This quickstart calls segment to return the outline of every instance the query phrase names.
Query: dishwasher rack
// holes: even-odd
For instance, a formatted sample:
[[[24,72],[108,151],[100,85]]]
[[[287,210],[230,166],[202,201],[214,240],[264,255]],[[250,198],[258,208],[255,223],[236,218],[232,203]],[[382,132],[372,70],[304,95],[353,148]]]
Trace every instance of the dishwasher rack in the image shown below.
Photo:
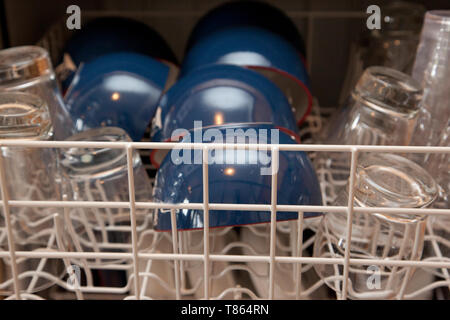
[[[253,205],[210,203],[208,199],[208,163],[204,161],[202,165],[204,198],[202,203],[169,204],[149,202],[136,202],[132,164],[132,151],[136,149],[148,156],[148,148],[170,149],[181,144],[146,142],[96,142],[20,141],[0,141],[0,147],[61,148],[73,147],[112,148],[125,150],[127,155],[128,173],[129,202],[99,201],[33,201],[9,199],[5,188],[5,166],[0,155],[0,180],[2,188],[2,208],[5,215],[6,229],[0,239],[7,237],[10,251],[0,251],[0,258],[9,258],[13,284],[17,290],[5,299],[44,299],[38,294],[18,290],[20,278],[26,276],[17,269],[17,259],[29,258],[40,259],[40,268],[31,273],[53,279],[55,285],[51,295],[44,298],[68,299],[92,299],[97,294],[108,294],[126,299],[296,299],[329,298],[324,281],[316,276],[312,268],[314,264],[335,264],[343,266],[344,273],[342,294],[336,294],[336,298],[345,299],[352,288],[346,276],[351,265],[367,265],[409,267],[416,269],[426,275],[433,273],[433,277],[409,290],[407,278],[397,299],[429,298],[432,291],[441,288],[450,288],[450,257],[442,255],[442,250],[450,250],[450,240],[433,233],[433,228],[428,224],[426,241],[434,253],[426,259],[415,261],[380,259],[350,259],[348,245],[345,250],[344,258],[311,257],[307,250],[314,242],[314,236],[304,240],[304,230],[315,231],[319,219],[303,219],[302,212],[346,213],[349,222],[354,215],[365,214],[374,209],[354,207],[352,201],[341,207],[327,205],[334,199],[333,187],[343,182],[330,179],[332,173],[319,169],[318,174],[324,196],[324,206],[279,205],[276,198],[277,182],[276,172],[272,177],[271,204]],[[69,211],[76,208],[81,209],[91,208],[129,210],[130,227],[110,225],[108,230],[128,230],[131,234],[131,243],[124,245],[106,241],[99,243],[97,249],[88,251],[80,247],[70,249],[64,248],[62,224]],[[317,152],[346,152],[351,154],[351,167],[350,178],[353,182],[359,154],[365,152],[392,153],[450,153],[450,147],[361,146],[313,144],[324,121],[317,106],[301,132],[305,145],[266,145],[272,152],[273,162],[276,166],[279,151],[307,151],[314,162]],[[58,250],[49,247],[34,251],[16,251],[14,235],[12,231],[10,209],[17,208],[62,208],[64,215],[56,213],[45,220],[54,219],[53,227],[48,230],[54,237]],[[233,235],[234,228],[209,229],[209,210],[254,210],[256,206],[258,210],[271,212],[270,224],[243,227],[258,241],[241,241]],[[162,208],[171,211],[172,231],[163,233],[152,230],[147,220],[143,225],[136,226],[136,210]],[[176,231],[175,210],[184,208],[204,210],[204,231]],[[86,284],[82,285],[68,275],[57,278],[41,271],[46,259],[61,259],[69,273],[74,272],[73,265],[81,268],[86,277]],[[91,269],[120,270],[127,272],[127,281],[123,287],[100,286],[93,283]],[[426,209],[377,208],[379,213],[409,213],[450,217],[450,209],[437,207]],[[299,211],[299,217],[297,221],[276,222],[276,211]],[[254,286],[228,281],[236,272],[245,273],[251,278]],[[209,149],[219,146],[211,143],[192,143],[184,146],[202,150],[204,160]],[[284,283],[277,278],[277,270],[288,276],[289,288],[279,286]],[[219,280],[224,283],[218,292],[211,284]],[[351,224],[347,224],[347,241],[352,237]],[[73,239],[77,239],[77,234],[69,228],[68,232]],[[144,250],[140,248],[145,239],[151,238]],[[159,264],[159,272],[154,273],[152,266]],[[249,148],[253,146],[242,144],[236,148]],[[114,262],[95,264],[103,259]],[[226,242],[218,243],[224,236],[228,237]],[[214,265],[222,264],[216,273]],[[260,242],[260,247],[256,249],[254,244]]]
[[[324,206],[289,206],[276,204],[276,192],[272,192],[272,203],[260,206],[258,210],[271,212],[271,222],[260,226],[245,226],[237,228],[209,229],[207,219],[209,210],[253,210],[254,206],[209,203],[207,195],[202,203],[180,204],[143,203],[134,201],[133,175],[130,159],[133,150],[139,150],[150,177],[154,177],[155,169],[148,162],[150,148],[171,149],[174,143],[153,143],[146,141],[138,143],[66,142],[44,142],[2,141],[0,146],[25,146],[35,148],[108,147],[126,150],[128,156],[129,202],[98,201],[94,202],[50,201],[21,201],[9,199],[3,188],[5,184],[3,160],[0,154],[0,181],[2,188],[2,209],[6,216],[6,228],[0,228],[0,241],[8,239],[9,251],[0,251],[0,258],[9,258],[10,265],[0,266],[0,273],[10,269],[14,277],[7,283],[0,283],[0,292],[7,285],[17,285],[23,275],[18,269],[16,261],[26,258],[39,259],[41,267],[30,273],[51,279],[55,284],[51,289],[37,293],[15,291],[5,299],[45,299],[226,299],[346,299],[351,286],[345,276],[343,280],[345,290],[340,294],[330,293],[323,279],[318,278],[313,268],[314,264],[340,264],[347,275],[351,265],[367,265],[416,267],[419,277],[414,277],[397,298],[402,299],[430,298],[449,299],[450,281],[450,240],[435,233],[431,225],[427,225],[425,241],[431,253],[420,261],[376,260],[350,259],[348,248],[343,259],[310,257],[319,219],[303,219],[301,212],[347,213],[348,222],[355,215],[368,214],[365,208],[354,208],[350,202],[346,207],[330,207],[336,195],[333,190],[347,181],[335,180],[332,172],[319,167],[317,171],[323,194]],[[69,250],[63,246],[63,222],[71,209],[116,209],[123,213],[129,212],[131,243],[118,244],[105,239],[97,244],[84,242],[69,228],[67,233],[77,244]],[[352,179],[358,160],[358,154],[365,152],[423,153],[427,152],[450,153],[450,147],[342,146],[320,145],[318,137],[332,108],[319,108],[316,100],[313,109],[300,131],[302,145],[268,145],[275,154],[281,150],[305,150],[314,163],[318,152],[346,152],[352,155]],[[11,227],[10,208],[32,208],[36,210],[49,207],[61,209],[59,213],[46,218],[53,220],[53,227],[48,230],[59,250],[55,250],[53,244],[36,251],[17,251]],[[174,222],[175,210],[190,207],[205,211],[205,231],[180,232],[172,228],[171,232],[160,233],[148,228],[150,220],[136,226],[136,210],[162,208],[170,211]],[[325,12],[317,11],[292,11],[287,14],[299,25],[307,26],[306,40],[309,71],[314,74],[312,59],[316,57],[313,44],[317,31],[315,23],[318,19],[367,19],[367,13],[352,11]],[[171,12],[167,11],[147,12],[83,12],[84,20],[103,15],[116,15],[134,17],[150,25],[156,20],[155,28],[163,31],[166,24],[181,18],[188,25],[192,25],[202,15],[198,12]],[[64,43],[70,35],[65,26],[66,21],[62,20],[52,26],[38,44],[49,51],[54,63],[61,54]],[[126,273],[126,281],[119,287],[96,284],[93,278],[93,270],[114,270]],[[57,278],[42,271],[46,261],[53,258],[61,260],[67,272]],[[434,208],[407,210],[419,214],[450,218],[450,209],[438,203]],[[276,211],[299,211],[299,217],[297,221],[278,222],[274,219]],[[164,34],[169,40],[181,38],[180,32],[188,33],[187,27]],[[378,212],[401,213],[405,210],[392,208],[380,208]],[[191,145],[204,151],[216,145],[208,143]],[[244,230],[253,241],[244,241],[235,235]],[[76,271],[83,272],[85,285],[77,283]],[[123,225],[109,225],[106,231],[125,230]],[[203,176],[208,176],[208,166],[203,163]],[[347,224],[347,240],[351,239],[351,227]],[[276,190],[277,177],[273,176],[272,190]],[[214,280],[221,283],[220,289],[214,288]],[[208,190],[208,180],[204,177],[204,190]],[[182,52],[183,48],[180,42],[175,51]],[[279,279],[280,272],[287,277]],[[348,82],[344,87],[352,86]]]

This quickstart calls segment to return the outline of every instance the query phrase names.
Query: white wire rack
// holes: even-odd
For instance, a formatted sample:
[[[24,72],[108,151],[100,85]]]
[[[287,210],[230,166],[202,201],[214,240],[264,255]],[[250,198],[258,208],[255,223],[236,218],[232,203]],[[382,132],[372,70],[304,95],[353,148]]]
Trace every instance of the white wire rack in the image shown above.
[[[202,203],[168,204],[135,201],[134,179],[130,160],[132,151],[138,149],[143,159],[149,156],[149,149],[172,149],[175,143],[149,143],[53,142],[4,141],[0,143],[2,147],[21,146],[33,148],[104,147],[123,149],[128,155],[129,202],[109,201],[30,201],[9,199],[6,189],[3,160],[0,155],[0,180],[2,188],[2,207],[5,218],[5,228],[0,228],[0,239],[7,240],[8,250],[0,251],[0,258],[9,263],[0,264],[0,274],[10,269],[11,277],[8,283],[0,283],[0,292],[7,286],[13,285],[14,291],[5,299],[92,299],[99,298],[122,299],[325,299],[333,298],[346,299],[352,289],[347,276],[351,266],[360,265],[396,266],[417,268],[415,275],[409,279],[407,290],[395,298],[402,299],[429,298],[447,298],[444,291],[450,287],[450,248],[449,229],[441,231],[429,222],[425,242],[431,253],[419,261],[410,261],[390,259],[351,259],[348,247],[343,258],[313,258],[311,252],[319,219],[303,219],[303,212],[345,213],[350,223],[353,216],[367,214],[374,209],[354,208],[352,200],[344,207],[329,206],[336,196],[334,189],[347,181],[336,180],[334,173],[319,166],[317,170],[324,198],[324,206],[278,205],[276,196],[277,184],[276,174],[272,178],[271,202],[265,205],[243,205],[208,202],[208,165],[203,162],[203,182],[204,198]],[[301,131],[302,145],[269,145],[276,163],[279,151],[306,151],[314,162],[317,152],[346,152],[352,155],[350,178],[354,178],[359,153],[378,152],[418,153],[431,152],[450,153],[450,148],[435,147],[333,146],[315,144],[324,121],[321,115],[327,115],[329,110],[315,108]],[[54,221],[52,228],[45,230],[51,235],[49,245],[33,251],[17,251],[11,220],[11,210],[17,208],[52,208],[56,213],[46,218]],[[85,210],[94,208],[99,210],[116,209],[128,215],[128,225],[111,222],[90,231],[105,234],[110,231],[125,231],[131,233],[130,241],[126,243],[114,243],[106,237],[85,241],[71,228],[64,229],[64,222],[72,210]],[[210,229],[208,223],[209,210],[257,210],[271,212],[271,223],[259,226],[245,226],[237,228]],[[102,15],[124,15],[138,18],[151,25],[182,18],[191,26],[201,14],[193,11],[119,12],[83,12],[87,18]],[[314,28],[316,20],[329,18],[362,19],[367,16],[364,12],[295,12],[288,12],[298,25],[306,21],[308,29],[306,40],[310,67],[313,55]],[[173,231],[164,233],[156,232],[145,223],[137,222],[137,211],[163,208],[171,211]],[[175,228],[175,210],[184,208],[204,210],[204,231],[177,232]],[[342,266],[344,273],[342,294],[329,293],[324,279],[318,278],[313,267],[317,264],[334,264]],[[54,59],[60,55],[65,41],[70,35],[63,21],[59,21],[38,44],[48,49]],[[67,269],[73,265],[80,266],[85,279],[76,286],[66,282],[67,275],[56,277],[45,272],[43,266],[50,259],[59,259]],[[45,277],[56,284],[50,290],[34,293],[32,286],[22,291],[18,290],[20,280],[27,276]],[[120,287],[95,283],[94,270],[122,271],[126,276]],[[414,213],[450,219],[450,209],[438,206],[428,209],[408,209],[406,213]],[[16,263],[26,258],[39,260],[39,267],[34,271],[21,272]],[[299,217],[297,221],[276,222],[276,211],[298,211]],[[187,27],[163,35],[168,38],[181,38],[179,32],[188,32]],[[379,208],[380,213],[405,213],[405,209]],[[205,151],[216,146],[216,144],[191,144],[195,148]],[[62,239],[68,234],[75,244],[72,248],[66,248]],[[352,236],[352,224],[347,223],[346,230],[348,244]],[[237,148],[250,148],[252,145],[236,145]],[[182,53],[183,43],[174,48]],[[155,170],[147,164],[146,169]],[[375,294],[371,298],[380,298]]]
[[[391,259],[350,259],[350,246],[346,246],[344,258],[310,257],[305,249],[312,245],[314,238],[303,240],[304,229],[314,229],[318,219],[303,220],[303,212],[328,212],[328,214],[343,213],[347,215],[346,239],[350,242],[352,235],[352,219],[354,215],[362,215],[373,212],[373,208],[353,207],[353,201],[349,201],[347,206],[306,206],[277,204],[277,172],[272,175],[271,202],[265,205],[222,203],[209,203],[207,151],[221,145],[213,144],[183,144],[183,146],[203,150],[203,203],[171,204],[135,201],[134,179],[131,160],[133,150],[158,149],[170,149],[181,144],[171,143],[133,142],[98,142],[22,141],[0,141],[0,147],[55,148],[74,148],[81,147],[122,149],[127,153],[129,202],[101,201],[35,201],[10,199],[6,188],[4,158],[0,155],[0,179],[2,190],[2,206],[5,218],[5,229],[9,251],[0,251],[0,258],[8,258],[15,290],[7,299],[41,299],[41,295],[19,290],[19,281],[25,276],[17,266],[17,259],[59,259],[67,266],[80,265],[86,275],[86,285],[71,286],[61,278],[57,278],[38,269],[34,272],[38,276],[50,278],[72,298],[83,299],[91,293],[117,294],[126,299],[141,299],[164,298],[177,299],[190,298],[213,299],[274,299],[285,298],[310,299],[324,287],[324,280],[316,277],[311,267],[315,264],[334,264],[343,266],[343,291],[337,298],[346,299],[351,286],[349,286],[348,273],[351,266],[368,265],[433,269],[436,277],[413,291],[404,292],[396,298],[412,299],[440,287],[450,287],[449,269],[450,257],[442,255],[441,248],[450,248],[448,239],[437,236],[429,224],[427,239],[434,251],[433,257],[417,261],[410,261]],[[121,227],[131,232],[131,240],[127,244],[101,243],[101,248],[86,250],[80,247],[70,250],[63,245],[63,216],[56,212],[52,217],[55,222],[51,230],[58,245],[31,251],[16,251],[11,219],[11,208],[62,208],[65,215],[71,209],[129,209],[129,228]],[[450,153],[450,147],[347,146],[334,145],[303,144],[299,145],[266,145],[272,152],[272,163],[276,168],[279,151],[307,151],[314,159],[314,152],[346,152],[351,154],[350,188],[349,193],[353,198],[353,182],[359,154],[365,152],[390,153]],[[209,229],[209,210],[270,211],[272,221],[267,225],[245,227],[255,241],[245,241],[232,235],[234,228]],[[170,210],[172,219],[172,233],[155,233],[150,227],[142,232],[137,224],[137,210],[151,210],[158,208]],[[180,209],[195,209],[204,211],[204,231],[180,232],[176,230],[175,212]],[[93,283],[91,269],[122,270],[127,272],[128,279],[123,287],[98,286]],[[403,213],[450,217],[450,210],[438,208],[420,209],[378,208],[376,212],[390,214]],[[276,222],[276,212],[299,212],[298,221]],[[237,271],[246,273],[250,276],[253,287],[235,280]],[[321,120],[313,115],[310,120],[310,128],[319,125]],[[91,264],[96,260],[123,261],[101,265]],[[323,185],[329,183],[323,177],[330,173],[318,171]],[[290,280],[289,287],[284,287],[280,274]],[[256,145],[242,144],[235,147],[245,149],[256,147]],[[151,241],[141,249],[144,238],[151,236]],[[325,204],[332,199],[325,193]],[[108,225],[109,231],[120,226]],[[314,128],[303,132],[314,133]],[[69,230],[76,239],[77,234]],[[154,268],[159,262],[160,268]]]

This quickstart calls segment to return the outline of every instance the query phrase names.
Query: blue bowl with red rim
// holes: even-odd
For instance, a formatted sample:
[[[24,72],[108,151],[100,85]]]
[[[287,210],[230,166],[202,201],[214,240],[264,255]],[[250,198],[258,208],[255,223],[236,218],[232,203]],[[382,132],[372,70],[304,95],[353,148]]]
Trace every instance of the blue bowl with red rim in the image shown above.
[[[287,99],[281,90],[272,82],[256,72],[239,66],[215,64],[198,68],[175,83],[161,98],[152,124],[151,141],[168,141],[178,137],[177,130],[182,129],[190,130],[194,128],[235,123],[258,122],[267,122],[297,133],[297,127],[294,115]],[[156,154],[156,149],[152,154],[152,161],[155,166],[159,165],[165,155]]]
[[[168,86],[170,78],[170,67],[150,57],[133,53],[116,53],[102,56],[82,66],[78,71],[65,97],[65,102],[75,125],[75,131],[79,132],[89,129],[105,126],[113,126],[121,128],[129,134],[133,141],[141,140],[155,113],[160,98],[163,92]]]
[[[270,205],[271,201],[272,159],[272,152],[265,148],[242,150],[227,148],[217,148],[208,150],[208,185],[209,203],[233,204]],[[170,204],[203,204],[203,174],[201,150],[185,149],[180,148],[174,149],[166,156],[157,173],[154,191],[154,201]],[[288,205],[322,205],[322,198],[319,183],[313,167],[305,152],[295,151],[280,151],[277,171],[277,203]],[[224,125],[185,131],[180,141],[188,143],[193,142],[201,142],[205,143],[222,141],[228,145],[237,143],[270,144],[298,144],[296,137],[283,129],[267,123],[245,123]],[[246,210],[209,210],[209,224],[210,228],[253,224],[270,222],[271,211],[262,211],[246,208]],[[176,213],[177,229],[182,230],[198,229],[203,227],[203,209],[178,209]],[[171,221],[170,210],[157,209],[155,213],[155,229],[159,231],[171,231]],[[277,221],[297,219],[299,213],[278,211]],[[322,214],[315,212],[305,212],[304,217],[315,217]],[[231,134],[234,138],[229,140]]]
[[[284,93],[289,100],[295,112],[298,125],[302,123],[310,112],[312,107],[312,95],[310,91],[310,82],[308,73],[304,63],[295,48],[287,41],[278,35],[262,28],[244,26],[228,28],[204,36],[195,43],[186,54],[181,67],[180,76],[184,77],[202,66],[214,64],[228,64],[237,65],[249,68],[262,74],[276,84]]]

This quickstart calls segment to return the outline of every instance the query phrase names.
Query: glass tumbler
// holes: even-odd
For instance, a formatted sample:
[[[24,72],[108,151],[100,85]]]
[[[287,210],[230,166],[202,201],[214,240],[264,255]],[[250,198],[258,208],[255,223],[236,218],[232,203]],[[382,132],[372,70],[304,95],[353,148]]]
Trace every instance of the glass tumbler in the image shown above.
[[[405,73],[410,74],[414,62],[415,54],[419,41],[419,35],[426,9],[423,5],[400,1],[392,1],[381,9],[384,17],[381,30],[376,29],[372,31],[368,40],[367,56],[364,60],[366,67],[378,65],[392,68]]]
[[[439,200],[437,204],[441,207],[446,208],[450,208],[450,153],[434,153],[429,155],[428,160],[424,165],[424,166],[430,173],[439,185],[440,189],[440,193]],[[440,136],[436,145],[434,146],[445,147],[450,147],[450,119],[448,117],[446,127],[441,132]]]
[[[57,154],[55,149],[49,148],[34,148],[9,146],[1,148],[7,185],[3,186],[11,200],[61,200],[61,189],[60,178],[57,166]],[[0,92],[0,140],[9,141],[17,139],[35,141],[39,140],[44,141],[52,139],[53,131],[51,120],[46,103],[38,97],[29,93],[13,92]],[[55,213],[59,213],[59,209],[51,208],[10,207],[10,213],[15,249],[19,251],[48,250],[58,250],[53,218]],[[55,279],[61,276],[64,270],[60,260],[50,259],[34,259],[21,257],[16,260],[19,273],[19,287],[24,292],[31,293],[39,291],[52,285]],[[11,271],[11,260],[7,258],[0,258],[0,264],[3,271],[0,277],[0,295],[9,295],[13,293],[13,283]],[[0,251],[9,251],[5,225],[5,217],[2,206],[0,210]]]
[[[391,68],[405,73],[410,75],[413,66],[418,44],[419,44],[420,34],[426,10],[424,6],[420,4],[402,1],[390,1],[381,7],[383,18],[381,22],[381,29],[375,29],[368,32],[364,32],[359,40],[351,45],[348,70],[345,81],[341,91],[340,99],[348,96],[365,69],[371,66],[382,66]]]
[[[413,69],[412,75],[424,87],[423,106],[420,112],[411,145],[435,146],[450,147],[450,67],[450,10],[443,11],[428,11],[425,16],[425,20]],[[413,155],[413,159],[427,169],[436,180],[440,187],[440,197],[435,206],[449,209],[450,201],[450,155],[446,153],[427,154]],[[450,246],[449,242],[450,228],[450,218],[443,216],[431,217],[430,225],[435,236],[439,236],[438,246],[430,248],[429,255],[438,256],[437,248],[445,258],[450,258]]]
[[[372,213],[354,213],[352,221],[352,230],[351,243],[347,242],[346,231],[347,215],[343,213],[329,213],[324,216],[316,236],[314,247],[314,257],[344,258],[346,246],[350,245],[350,259],[403,260],[419,260],[423,251],[426,216],[413,214],[379,214],[375,208]],[[363,207],[423,208],[431,204],[437,196],[437,187],[432,177],[423,169],[411,161],[401,156],[389,154],[367,154],[361,157],[356,173],[354,191],[354,207]],[[389,299],[399,297],[404,294],[410,278],[414,272],[414,267],[384,266],[374,263],[365,265],[350,265],[348,279],[348,297],[352,299]],[[316,271],[329,287],[335,290],[338,295],[342,295],[343,285],[343,265],[324,264],[315,266]],[[348,185],[333,204],[337,206],[347,206],[348,196]]]
[[[55,139],[62,140],[70,136],[73,131],[72,121],[66,108],[57,83],[55,74],[47,51],[41,47],[33,46],[21,46],[0,50],[0,91],[15,91],[28,92],[37,95],[47,104],[53,125]]]
[[[324,144],[369,145],[408,145],[415,125],[422,95],[422,90],[417,82],[408,75],[386,67],[369,67],[364,72],[354,89],[346,104],[335,112],[331,118],[322,139]],[[350,157],[348,153],[326,153],[320,152],[316,163],[321,168],[332,172],[334,180],[345,186],[350,170]]]
[[[417,52],[412,74],[413,78],[417,80],[424,89],[423,100],[423,107],[420,112],[411,145],[431,146],[435,146],[439,144],[439,140],[443,131],[448,130],[450,114],[450,33],[450,10],[447,11],[428,11],[425,16],[425,20],[421,35],[420,43]],[[428,167],[428,159],[431,155],[425,154],[420,157],[416,156],[415,159],[426,167]]]
[[[61,164],[67,200],[74,201],[116,201],[129,202],[128,174],[127,165],[127,154],[125,148],[102,148],[80,147],[61,149]],[[66,218],[70,240],[74,246],[73,250],[92,252],[131,252],[131,224],[129,207],[125,208],[78,208],[70,210]],[[103,127],[85,131],[70,137],[65,141],[131,142],[130,138],[124,130],[116,127]],[[136,201],[150,201],[152,193],[150,181],[137,151],[134,149],[132,160]],[[144,235],[144,230],[152,228],[152,215],[150,209],[136,209],[138,235]],[[110,263],[120,263],[121,260],[103,259],[96,259],[89,262],[89,266],[93,267]]]
[[[415,34],[410,32],[404,32],[400,31],[385,34],[372,36],[367,51],[367,56],[365,57],[365,66],[385,66],[405,73],[410,75],[414,62],[415,54],[419,41],[419,33]]]
[[[439,187],[439,195],[438,199],[433,206],[439,208],[446,209],[450,208],[450,153],[432,153],[425,165],[431,174],[435,179]],[[428,229],[430,234],[430,242],[425,254],[426,258],[434,258],[442,256],[443,258],[450,259],[450,216],[439,215],[430,217]],[[448,119],[446,128],[442,133],[437,146],[446,147],[450,147],[450,119]],[[442,273],[442,269],[425,269],[432,272],[434,272],[442,278],[446,278]]]

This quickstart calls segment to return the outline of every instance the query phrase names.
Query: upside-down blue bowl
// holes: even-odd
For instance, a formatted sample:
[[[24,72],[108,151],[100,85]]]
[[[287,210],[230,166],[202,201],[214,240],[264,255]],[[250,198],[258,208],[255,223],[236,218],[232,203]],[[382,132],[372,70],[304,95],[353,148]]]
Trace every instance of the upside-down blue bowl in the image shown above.
[[[104,55],[109,54],[123,52],[131,52],[148,56],[174,65],[178,65],[177,58],[170,47],[160,34],[144,23],[129,18],[121,17],[99,17],[90,21],[74,34],[66,43],[63,52],[64,55],[68,55],[77,68],[82,63],[87,63]],[[66,80],[62,82],[64,92],[72,81],[73,73]],[[63,56],[59,59],[63,62]]]
[[[88,129],[106,126],[115,126],[124,129],[135,142],[141,140],[155,112],[159,100],[168,83],[169,75],[169,67],[162,63],[149,57],[132,53],[118,53],[103,56],[83,65],[77,74],[65,97],[67,107],[75,125],[75,131],[79,132]]]
[[[261,1],[233,1],[218,6],[214,8],[201,18],[192,31],[188,41],[187,49],[206,36],[217,31],[232,27],[241,26],[252,26],[266,29],[281,36],[291,43],[304,57],[305,55],[305,47],[303,39],[295,24],[284,12],[272,5]]]
[[[263,76],[253,71],[233,65],[210,65],[198,69],[182,78],[162,96],[153,123],[151,137],[153,141],[168,141],[178,137],[178,129],[185,129],[189,130],[198,127],[203,127],[233,123],[262,122],[267,122],[297,133],[297,128],[294,115],[288,101],[281,90],[274,84]],[[156,165],[162,161],[161,156],[152,157],[152,162]]]
[[[159,104],[157,115],[154,122],[152,137],[152,141],[166,141],[170,139],[174,130],[181,128],[189,130],[194,128],[194,121],[202,121],[202,126],[220,125],[230,123],[259,122],[269,122],[296,132],[297,130],[293,114],[289,104],[282,91],[269,80],[255,72],[238,66],[228,65],[208,65],[200,68],[182,78],[163,95]]]
[[[252,204],[267,205],[271,203],[271,152],[266,150],[243,150],[217,149],[208,152],[208,183],[209,203],[242,204]],[[201,151],[174,149],[165,158],[157,174],[154,195],[154,201],[172,204],[203,203],[202,157]],[[277,203],[288,205],[322,205],[322,198],[318,180],[312,165],[306,154],[298,151],[280,151],[277,181]],[[198,142],[193,137],[201,132],[204,142],[209,142],[211,136],[217,137],[222,136],[221,140],[226,141],[228,135],[237,135],[241,138],[245,135],[249,138],[247,143],[270,144],[296,144],[296,138],[271,124],[255,123],[225,125],[193,130],[183,136],[182,142]],[[270,222],[270,211],[247,210],[243,211],[237,210],[209,210],[209,227],[234,226]],[[177,229],[184,230],[203,228],[203,210],[191,209],[181,209],[176,212]],[[157,209],[155,216],[155,229],[163,232],[171,229],[170,210]],[[297,219],[297,212],[279,212],[277,214],[277,221]],[[303,216],[310,217],[321,215],[321,213],[306,212]],[[230,142],[239,144],[239,139]]]
[[[196,42],[187,53],[183,61],[181,71],[181,77],[185,76],[203,66],[213,64],[232,64],[247,67],[259,72],[275,83],[285,94],[291,102],[292,107],[296,110],[296,119],[300,125],[311,110],[312,104],[312,96],[310,92],[310,82],[307,70],[298,53],[292,45],[280,36],[265,29],[245,26],[229,28],[208,34]]]

